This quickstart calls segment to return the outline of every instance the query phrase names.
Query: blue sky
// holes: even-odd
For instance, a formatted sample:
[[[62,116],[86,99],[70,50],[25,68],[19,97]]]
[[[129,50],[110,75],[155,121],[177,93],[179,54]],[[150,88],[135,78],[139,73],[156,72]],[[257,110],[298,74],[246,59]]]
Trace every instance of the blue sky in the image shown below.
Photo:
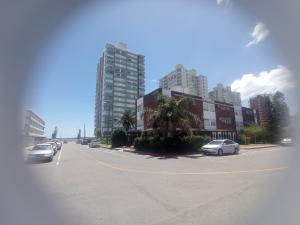
[[[158,87],[157,80],[164,75],[173,70],[177,63],[183,64],[187,67],[196,69],[198,73],[208,76],[209,91],[220,82],[229,86],[235,81],[240,80],[244,74],[252,74],[253,79],[261,75],[262,71],[270,72],[280,65],[284,66],[287,64],[284,59],[272,44],[271,33],[264,40],[247,47],[252,38],[251,33],[259,21],[259,18],[250,18],[243,15],[233,5],[219,4],[215,1],[187,1],[138,1],[131,0],[127,1],[115,1],[105,5],[95,4],[82,8],[62,22],[41,52],[33,72],[33,77],[25,98],[24,107],[32,109],[46,121],[46,135],[50,136],[56,125],[60,137],[76,137],[79,128],[83,129],[83,125],[85,122],[87,135],[92,135],[94,127],[94,113],[96,78],[96,66],[106,43],[115,43],[120,41],[127,43],[129,50],[138,53],[144,54],[146,62],[146,93]]]

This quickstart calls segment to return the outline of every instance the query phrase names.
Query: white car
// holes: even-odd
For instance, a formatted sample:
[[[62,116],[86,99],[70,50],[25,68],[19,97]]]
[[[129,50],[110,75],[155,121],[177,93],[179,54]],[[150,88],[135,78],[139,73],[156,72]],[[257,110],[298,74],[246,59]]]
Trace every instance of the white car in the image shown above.
[[[100,147],[100,143],[98,141],[94,140],[95,141],[91,141],[89,144],[89,148],[99,148]]]
[[[238,154],[240,148],[239,144],[233,141],[228,139],[223,139],[225,140],[214,140],[205,145],[201,148],[204,154],[213,154],[221,156],[221,155],[230,153],[233,154]]]
[[[54,152],[53,148],[51,144],[37,144],[30,150],[29,151],[28,156],[28,160],[45,160],[52,161],[54,156]]]
[[[57,153],[58,149],[57,143],[55,142],[49,141],[51,142],[47,142],[44,144],[51,144],[51,146],[52,146],[54,151],[54,155]]]

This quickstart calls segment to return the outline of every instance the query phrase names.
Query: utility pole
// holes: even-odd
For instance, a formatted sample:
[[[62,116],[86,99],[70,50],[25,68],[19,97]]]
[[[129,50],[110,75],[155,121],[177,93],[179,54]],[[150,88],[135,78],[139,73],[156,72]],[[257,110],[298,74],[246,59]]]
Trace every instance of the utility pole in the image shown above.
[[[86,133],[85,126],[85,122],[84,124],[84,140],[86,137]]]

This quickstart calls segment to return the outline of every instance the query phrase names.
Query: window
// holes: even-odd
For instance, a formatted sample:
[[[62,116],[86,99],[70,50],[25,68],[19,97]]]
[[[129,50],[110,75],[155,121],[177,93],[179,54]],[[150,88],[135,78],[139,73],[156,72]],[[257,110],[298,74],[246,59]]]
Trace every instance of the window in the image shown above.
[[[142,105],[138,105],[137,108],[137,112],[143,111],[142,110],[143,106]]]
[[[219,119],[222,123],[227,124],[232,124],[232,119],[227,117],[220,117]]]
[[[206,127],[210,126],[210,123],[208,119],[204,119],[204,126]]]

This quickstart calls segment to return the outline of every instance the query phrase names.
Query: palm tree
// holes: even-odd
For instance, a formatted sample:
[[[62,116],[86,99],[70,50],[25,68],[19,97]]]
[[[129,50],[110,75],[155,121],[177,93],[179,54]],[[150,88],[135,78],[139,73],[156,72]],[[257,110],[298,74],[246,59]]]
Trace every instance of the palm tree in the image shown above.
[[[122,116],[118,122],[118,123],[122,125],[122,126],[126,132],[127,134],[129,130],[129,129],[133,127],[134,127],[134,126],[136,122],[134,114],[129,110],[126,110],[124,111]]]
[[[192,136],[192,127],[201,127],[201,122],[199,117],[193,113],[188,110],[193,106],[194,103],[191,97],[183,97],[177,100],[174,98],[162,95],[161,93],[156,96],[156,103],[157,105],[154,110],[153,108],[149,108],[145,109],[145,115],[153,129],[156,134],[160,133],[164,137],[172,137],[176,134],[176,130],[179,129],[185,133],[189,136]]]

